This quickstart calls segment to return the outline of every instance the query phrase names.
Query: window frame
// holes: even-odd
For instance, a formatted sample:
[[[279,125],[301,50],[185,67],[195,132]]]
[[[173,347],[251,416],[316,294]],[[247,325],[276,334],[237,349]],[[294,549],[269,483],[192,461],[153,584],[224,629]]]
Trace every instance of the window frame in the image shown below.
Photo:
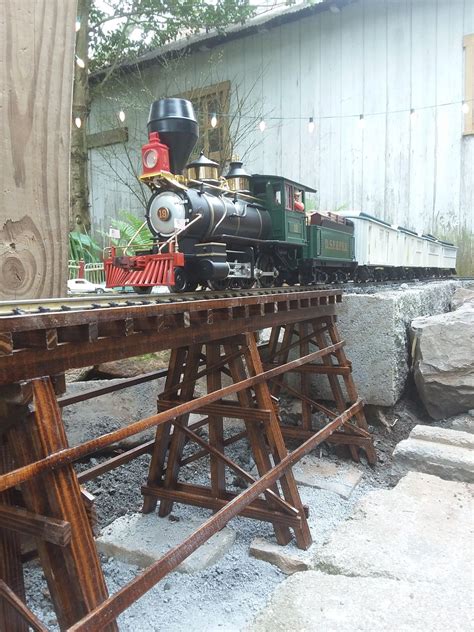
[[[230,79],[222,82],[199,88],[192,89],[180,94],[178,98],[184,98],[190,100],[196,108],[198,121],[200,125],[198,145],[204,152],[207,157],[219,163],[222,166],[231,159],[226,154],[230,146],[229,142],[230,134],[229,114],[230,100],[230,90],[231,84]],[[217,129],[221,129],[220,149],[217,151],[210,152],[209,137],[209,132]],[[216,112],[208,110],[208,105],[211,97],[216,98],[220,103],[221,109]],[[214,113],[217,117],[217,124],[215,128],[212,128],[210,120]]]

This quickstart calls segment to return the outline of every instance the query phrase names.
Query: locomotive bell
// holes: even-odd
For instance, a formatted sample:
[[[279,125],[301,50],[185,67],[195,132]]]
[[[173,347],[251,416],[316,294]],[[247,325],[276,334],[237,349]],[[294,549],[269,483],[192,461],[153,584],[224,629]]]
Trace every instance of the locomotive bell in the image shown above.
[[[225,177],[228,184],[229,190],[239,192],[246,192],[246,193],[250,191],[250,180],[251,176],[245,170],[242,166],[243,165],[242,161],[236,161],[238,160],[230,162],[229,171]]]
[[[218,171],[219,165],[205,156],[203,151],[201,151],[199,158],[193,161],[187,165],[187,177],[193,180],[212,183],[219,183],[219,178]]]
[[[199,130],[192,104],[189,100],[174,98],[165,98],[153,102],[151,106],[147,125],[148,133],[158,132],[160,139],[170,149],[170,169],[175,174],[181,174],[197,141]]]

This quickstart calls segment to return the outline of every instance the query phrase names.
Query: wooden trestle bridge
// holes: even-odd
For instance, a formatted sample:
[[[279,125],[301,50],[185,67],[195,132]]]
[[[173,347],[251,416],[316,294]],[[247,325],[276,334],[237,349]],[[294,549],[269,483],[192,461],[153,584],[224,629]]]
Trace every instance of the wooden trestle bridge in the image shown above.
[[[46,629],[25,604],[21,537],[33,535],[61,630],[117,630],[116,617],[174,568],[236,515],[271,522],[278,542],[285,545],[294,536],[300,549],[311,546],[306,507],[302,505],[291,467],[323,441],[347,445],[354,460],[363,449],[370,463],[377,461],[373,445],[336,324],[336,313],[343,294],[337,289],[281,288],[262,291],[232,291],[217,295],[208,292],[187,296],[160,295],[142,298],[103,298],[94,302],[80,299],[0,306],[0,422],[1,432],[0,487],[0,629],[15,632]],[[210,508],[214,513],[194,533],[113,595],[108,595],[92,532],[93,498],[80,485],[147,452],[152,458],[143,489],[143,512],[153,512],[159,500],[159,516],[168,515],[175,501]],[[157,378],[167,374],[164,390],[158,397],[157,414],[74,447],[69,447],[61,416],[62,407]],[[65,395],[64,371],[166,349],[171,350],[169,369],[122,381],[73,396]],[[76,475],[73,462],[105,449],[113,443],[154,426],[156,438]],[[225,455],[225,447],[244,438],[249,442],[260,478],[256,479]],[[179,473],[182,465],[209,455],[210,487],[180,482]],[[301,400],[301,425],[286,427],[280,421],[277,396],[284,390]],[[311,374],[326,375],[333,393],[334,406],[319,402],[310,383]],[[239,495],[225,487],[226,466],[249,483]],[[243,420],[242,431],[228,438],[224,434],[223,418]],[[255,331],[271,328],[269,343],[258,346]],[[313,428],[312,412],[319,411],[327,420],[321,427]],[[205,377],[207,394],[195,397],[196,382]],[[183,459],[183,447],[188,440],[197,446],[193,455]],[[299,440],[299,447],[288,453],[284,438]],[[190,412],[201,414],[199,421],[188,424]],[[208,441],[195,431],[207,425]],[[291,372],[300,376],[288,383],[284,377]]]

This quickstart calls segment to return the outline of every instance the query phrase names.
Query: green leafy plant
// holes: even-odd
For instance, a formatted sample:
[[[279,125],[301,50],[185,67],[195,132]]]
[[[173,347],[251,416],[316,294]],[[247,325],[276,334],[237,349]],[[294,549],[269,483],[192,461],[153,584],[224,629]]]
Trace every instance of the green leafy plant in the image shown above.
[[[118,219],[111,220],[112,227],[120,231],[120,238],[116,239],[111,239],[112,244],[117,247],[126,247],[131,242],[131,248],[143,248],[149,246],[152,242],[153,237],[146,223],[140,218],[129,212],[121,211]]]
[[[69,260],[79,261],[82,260],[86,263],[97,263],[102,261],[102,248],[89,235],[75,231],[71,231],[69,234]]]

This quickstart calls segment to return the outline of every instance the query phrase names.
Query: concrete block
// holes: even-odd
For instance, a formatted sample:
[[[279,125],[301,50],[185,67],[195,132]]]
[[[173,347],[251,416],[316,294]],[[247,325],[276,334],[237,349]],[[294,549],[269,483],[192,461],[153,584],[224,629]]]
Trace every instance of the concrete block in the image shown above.
[[[366,578],[326,575],[315,570],[292,575],[277,587],[270,601],[252,624],[247,628],[247,632],[284,632],[295,631],[308,632],[318,630],[322,632],[409,632],[462,632],[473,628],[474,624],[471,593],[469,587],[455,582],[435,584],[424,582],[413,583],[383,578]]]
[[[410,285],[406,284],[396,291],[380,291],[373,293],[344,294],[342,303],[338,308],[338,326],[340,334],[346,342],[346,352],[353,365],[353,375],[359,394],[367,404],[382,406],[393,406],[402,394],[409,372],[409,346],[406,328],[415,317],[442,313],[449,310],[451,299],[456,288],[461,286],[461,281],[447,280],[438,282]],[[326,378],[314,375],[312,382],[314,388],[313,396],[331,400],[331,392]],[[294,373],[290,378],[293,385],[298,385],[298,379]]]
[[[474,486],[460,482],[446,481],[432,475],[410,472],[391,490],[379,490],[371,492],[358,503],[351,517],[337,528],[315,558],[315,564],[318,569],[328,573],[362,577],[381,577],[399,580],[428,582],[444,585],[448,582],[467,584],[472,581],[472,568],[474,560],[473,533],[473,498]]]
[[[156,402],[158,393],[164,389],[164,377],[156,381],[144,383],[69,406],[63,409],[63,418],[68,439],[70,445],[74,446],[108,432],[127,426],[134,421],[156,414]],[[74,382],[67,385],[67,395],[73,395],[82,393],[91,389],[115,384],[122,380],[97,380],[92,382]],[[155,431],[153,428],[124,440],[115,445],[125,448],[130,448],[154,437]]]
[[[309,455],[303,459],[292,469],[297,483],[300,484],[320,489],[324,489],[335,493],[346,499],[348,499],[355,488],[363,477],[363,471],[359,469],[354,465],[350,463],[341,463],[318,458],[313,455]]]
[[[394,450],[394,474],[404,474],[410,470],[432,474],[447,480],[453,480],[474,483],[474,436],[469,433],[439,427],[418,425],[411,432],[409,438],[399,443]]]
[[[145,567],[151,564],[175,546],[179,544],[203,523],[202,521],[194,520],[171,521],[167,518],[161,518],[154,514],[141,514],[137,513],[120,517],[104,529],[97,541],[98,551],[127,563],[141,567]],[[193,573],[202,570],[214,564],[230,549],[235,539],[235,533],[231,528],[226,527],[211,538],[190,556],[176,569],[180,572]]]
[[[275,542],[271,542],[263,538],[257,537],[251,543],[249,550],[249,554],[256,558],[270,563],[277,567],[284,573],[289,575],[296,572],[305,571],[311,568],[312,561],[311,556],[307,551],[291,550],[287,547],[280,546]]]

